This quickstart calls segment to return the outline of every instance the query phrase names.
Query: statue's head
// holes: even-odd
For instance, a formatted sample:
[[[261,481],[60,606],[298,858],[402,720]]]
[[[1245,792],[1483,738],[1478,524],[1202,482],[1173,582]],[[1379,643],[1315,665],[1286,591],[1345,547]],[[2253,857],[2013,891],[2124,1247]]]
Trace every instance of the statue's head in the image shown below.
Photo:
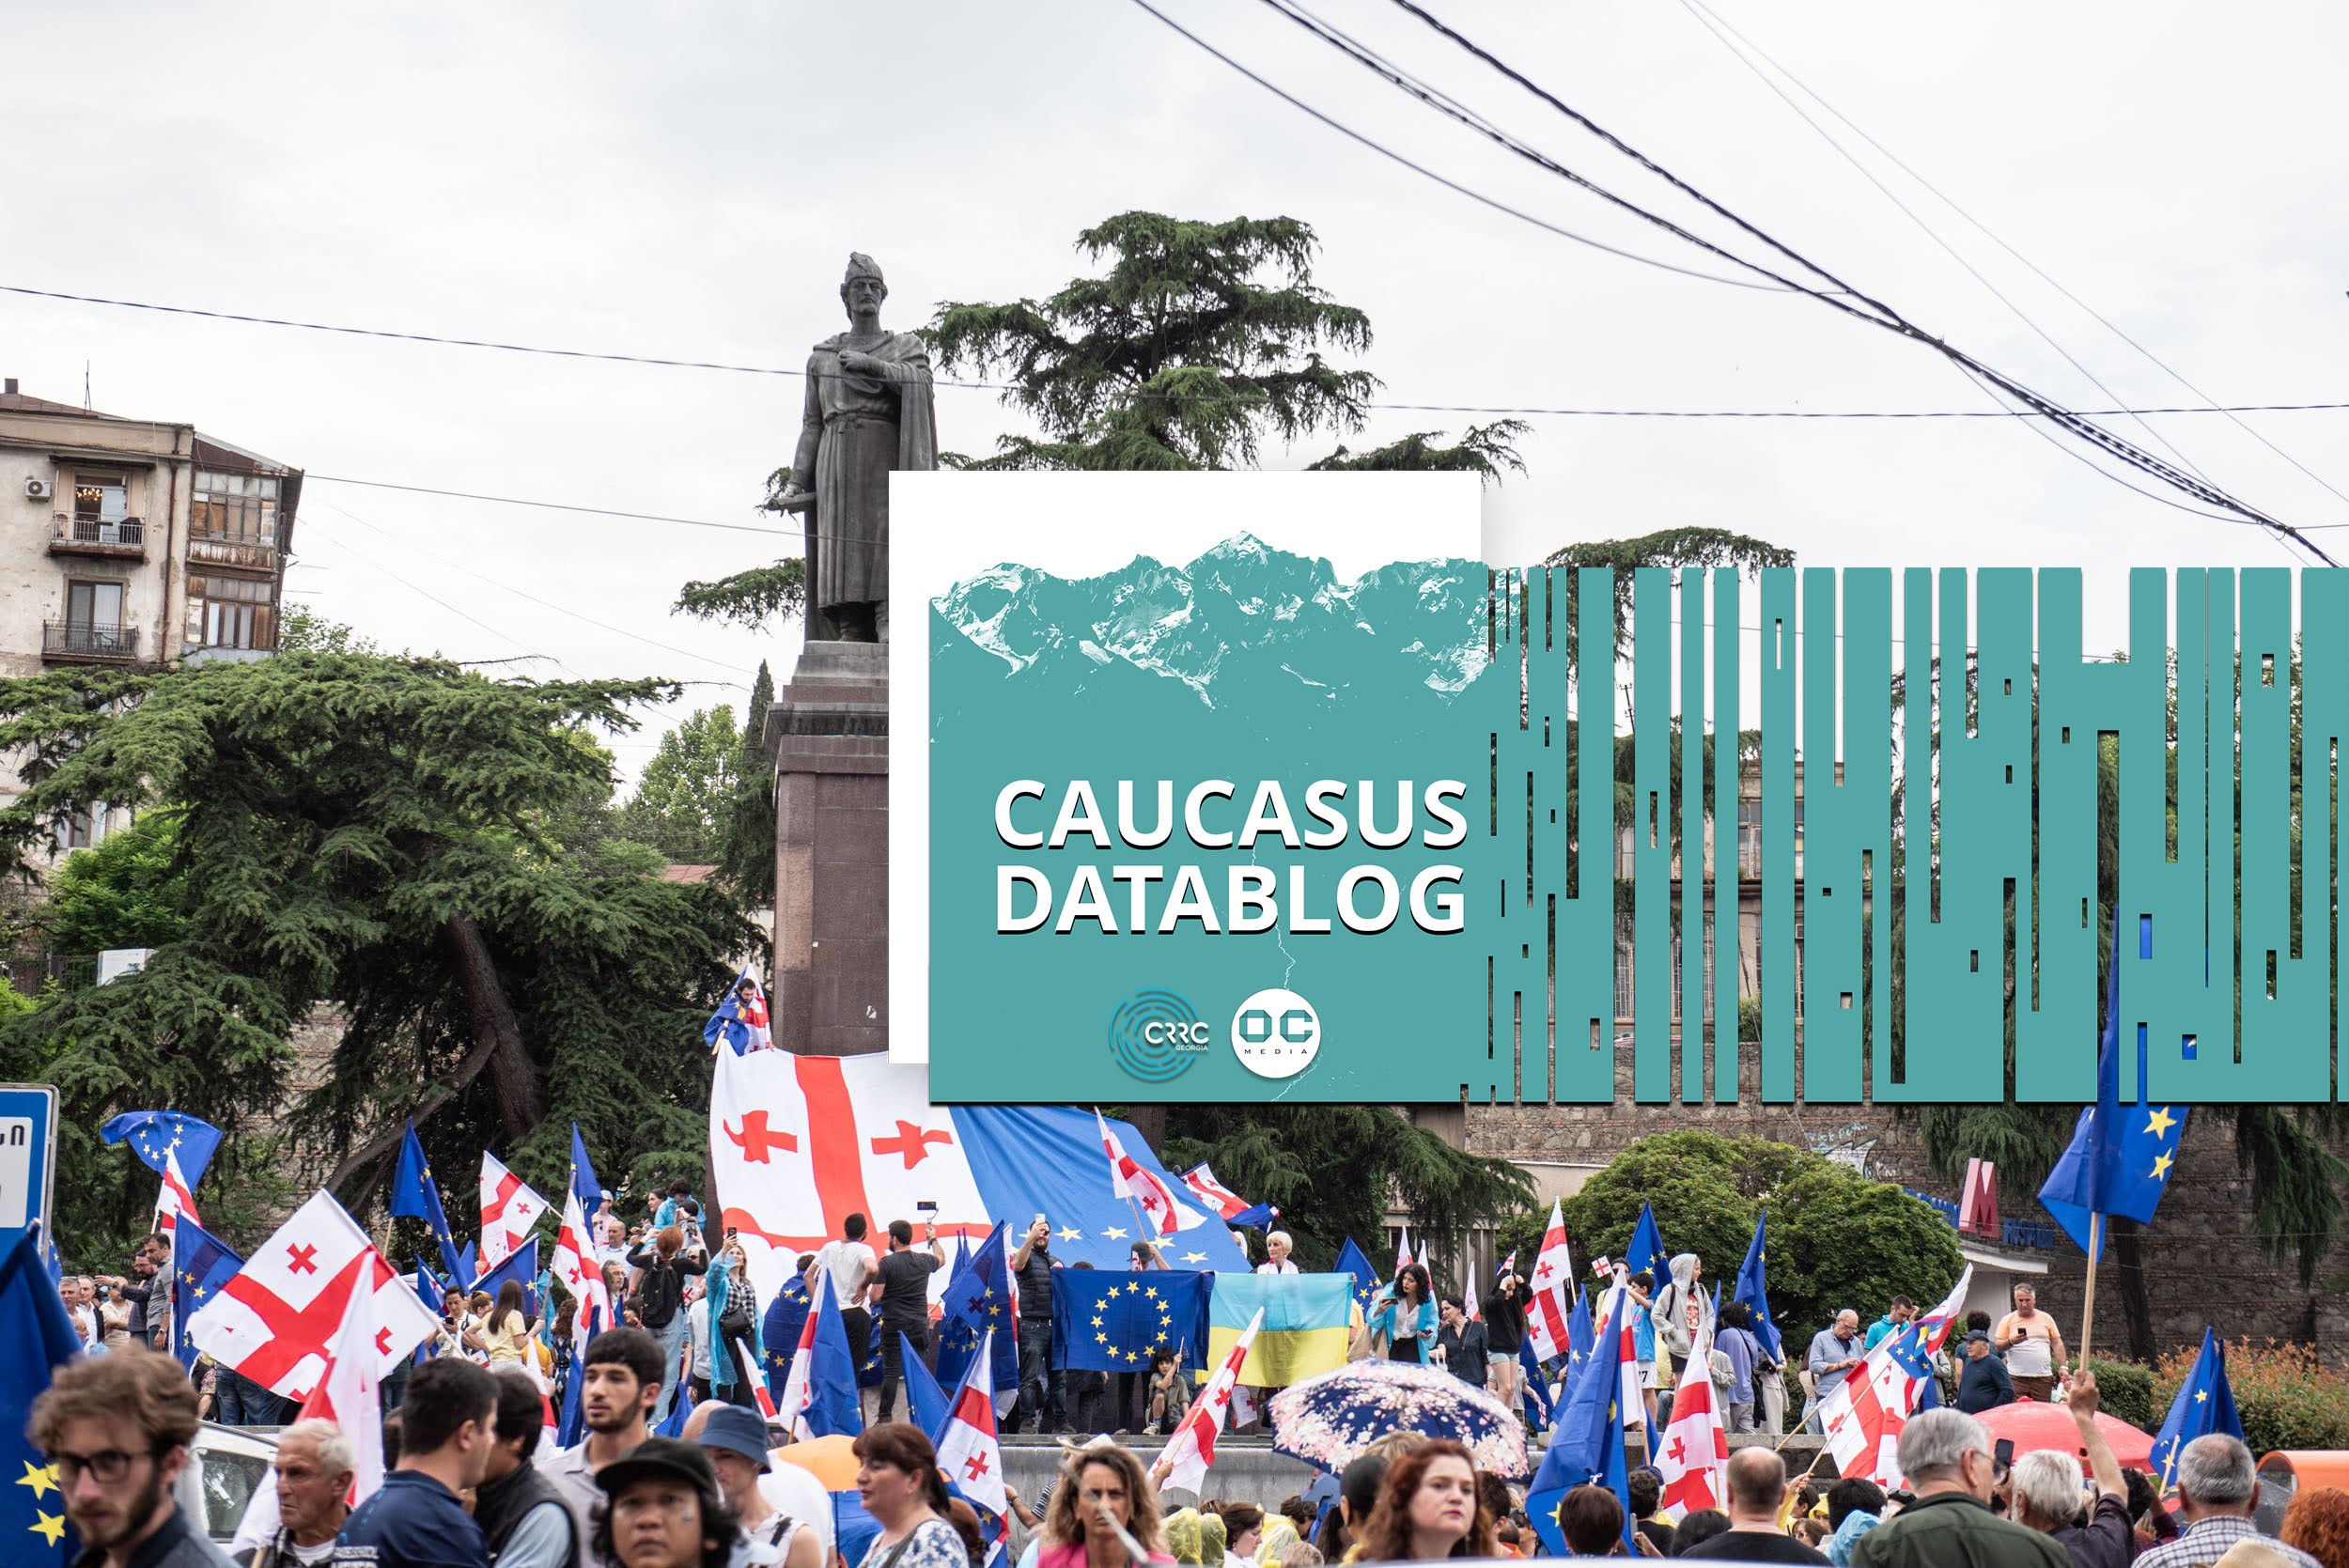
[[[880,305],[887,296],[887,287],[880,269],[870,256],[861,252],[851,254],[841,288],[841,297],[852,321],[860,316],[878,317]]]

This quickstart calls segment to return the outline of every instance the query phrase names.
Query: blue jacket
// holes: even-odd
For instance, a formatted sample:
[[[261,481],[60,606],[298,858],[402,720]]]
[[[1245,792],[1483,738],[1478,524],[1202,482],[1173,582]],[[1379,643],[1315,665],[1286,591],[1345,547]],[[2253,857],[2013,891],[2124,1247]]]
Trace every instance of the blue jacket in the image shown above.
[[[489,1559],[481,1531],[452,1492],[435,1479],[417,1471],[398,1470],[387,1476],[381,1488],[351,1513],[337,1538],[334,1560],[338,1568],[488,1568]]]

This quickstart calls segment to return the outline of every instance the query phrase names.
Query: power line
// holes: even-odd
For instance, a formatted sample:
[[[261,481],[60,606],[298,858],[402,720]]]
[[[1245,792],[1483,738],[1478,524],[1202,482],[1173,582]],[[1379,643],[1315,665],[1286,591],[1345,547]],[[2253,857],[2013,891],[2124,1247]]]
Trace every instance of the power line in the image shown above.
[[[1856,288],[1713,200],[1431,13],[1413,0],[1392,0],[1393,4],[1603,141],[1832,285],[1841,294],[1802,287],[1800,291],[1842,313],[1929,348],[2110,456],[2209,505],[2231,512],[2289,538],[2327,566],[2336,564],[2321,547],[2284,522],[2127,441],[1915,324],[1888,304]],[[1282,14],[1296,19],[1282,0],[1264,0]]]
[[[675,516],[571,505],[339,475],[305,474],[305,482],[323,482],[576,513],[790,537],[804,537],[804,529],[729,523]]]

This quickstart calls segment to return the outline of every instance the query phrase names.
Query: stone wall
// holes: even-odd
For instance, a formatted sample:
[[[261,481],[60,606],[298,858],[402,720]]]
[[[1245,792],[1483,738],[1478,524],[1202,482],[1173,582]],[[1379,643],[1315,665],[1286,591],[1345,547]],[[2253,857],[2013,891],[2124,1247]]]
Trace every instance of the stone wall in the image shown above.
[[[2154,1338],[2159,1349],[2198,1342],[2207,1322],[2227,1337],[2307,1341],[2331,1358],[2349,1360],[2349,1241],[2338,1242],[2304,1290],[2295,1262],[2270,1263],[2249,1235],[2250,1184],[2237,1164],[2231,1117],[2221,1109],[2189,1124],[2168,1193],[2140,1244]],[[1603,1164],[1640,1136],[1694,1126],[1731,1136],[1760,1136],[1829,1154],[1875,1177],[1955,1200],[1955,1188],[1933,1176],[1917,1118],[1875,1104],[1764,1104],[1750,1081],[1738,1102],[1642,1107],[1632,1103],[1627,1049],[1622,1056],[1616,1105],[1472,1104],[1467,1108],[1466,1145],[1472,1153],[1521,1160]],[[2040,1299],[2076,1341],[2081,1313],[2086,1258],[2068,1244],[2051,1257]],[[2125,1345],[2114,1250],[2100,1265],[2094,1343],[2114,1350]],[[1999,1206],[2010,1217],[2045,1219],[2032,1193],[2000,1184]]]

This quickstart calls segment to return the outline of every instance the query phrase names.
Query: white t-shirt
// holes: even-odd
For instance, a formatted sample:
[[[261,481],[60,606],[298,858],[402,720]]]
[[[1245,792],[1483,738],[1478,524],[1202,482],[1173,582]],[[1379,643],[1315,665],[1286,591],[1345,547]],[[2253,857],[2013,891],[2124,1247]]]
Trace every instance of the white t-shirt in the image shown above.
[[[835,1239],[828,1242],[816,1252],[816,1267],[831,1277],[835,1301],[843,1309],[866,1305],[861,1296],[851,1296],[862,1283],[868,1283],[877,1266],[876,1254],[866,1243]]]
[[[763,1497],[780,1513],[790,1516],[796,1524],[813,1527],[818,1534],[822,1560],[830,1563],[834,1551],[832,1498],[814,1474],[796,1465],[777,1461],[758,1481]],[[761,1529],[763,1536],[771,1526]]]
[[[1291,1260],[1284,1260],[1278,1264],[1269,1262],[1257,1265],[1254,1272],[1260,1275],[1270,1275],[1279,1274],[1293,1275],[1299,1272],[1297,1265]]]

